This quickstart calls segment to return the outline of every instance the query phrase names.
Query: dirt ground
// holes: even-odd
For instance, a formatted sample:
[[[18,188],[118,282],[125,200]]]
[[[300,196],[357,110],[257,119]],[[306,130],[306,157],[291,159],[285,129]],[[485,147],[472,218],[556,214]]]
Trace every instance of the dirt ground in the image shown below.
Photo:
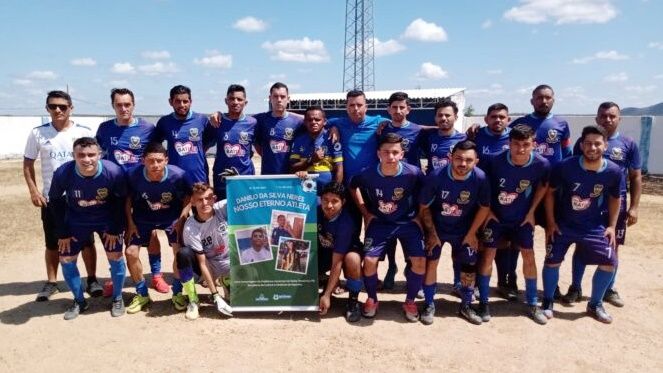
[[[456,316],[458,299],[449,294],[452,275],[448,247],[444,250],[439,273],[440,283],[436,300],[438,312],[433,326],[404,322],[400,309],[404,294],[404,277],[399,273],[396,291],[380,294],[380,311],[374,321],[364,319],[353,325],[347,324],[342,316],[345,294],[334,301],[330,315],[321,318],[316,313],[238,313],[231,319],[218,316],[206,296],[200,319],[190,322],[171,307],[168,295],[150,292],[154,302],[148,311],[113,319],[109,315],[109,299],[91,299],[91,310],[72,321],[63,321],[62,314],[71,301],[71,295],[59,274],[61,292],[47,302],[35,303],[34,299],[44,280],[43,238],[37,209],[31,206],[18,161],[2,161],[0,165],[0,262],[0,372],[54,372],[99,371],[219,371],[224,368],[240,371],[411,371],[511,371],[564,369],[568,371],[638,372],[663,370],[663,281],[661,271],[663,260],[657,223],[663,220],[663,196],[646,195],[642,198],[639,223],[628,231],[627,244],[621,248],[621,263],[617,286],[627,305],[622,309],[606,306],[616,321],[606,326],[585,315],[585,301],[569,307],[557,305],[555,319],[540,327],[524,315],[524,303],[509,303],[496,297],[491,297],[493,318],[489,323],[474,327]],[[570,282],[570,264],[568,260],[563,264],[560,285],[564,291]],[[100,248],[98,254],[98,276],[108,277],[108,265]],[[543,255],[543,232],[536,228],[536,254],[540,265]],[[124,290],[125,302],[129,301],[133,293],[131,281],[127,279]],[[591,266],[582,285],[587,293],[591,287]],[[163,262],[168,263],[173,256],[167,249]],[[521,299],[524,283],[520,277]]]

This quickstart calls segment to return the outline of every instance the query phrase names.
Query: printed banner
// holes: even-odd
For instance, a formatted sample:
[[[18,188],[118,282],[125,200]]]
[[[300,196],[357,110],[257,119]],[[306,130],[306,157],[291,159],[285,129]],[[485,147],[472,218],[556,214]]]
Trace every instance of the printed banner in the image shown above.
[[[318,311],[317,253],[316,190],[315,180],[309,179],[303,181],[294,175],[251,176],[227,177],[227,190],[231,275],[231,305],[235,311]]]

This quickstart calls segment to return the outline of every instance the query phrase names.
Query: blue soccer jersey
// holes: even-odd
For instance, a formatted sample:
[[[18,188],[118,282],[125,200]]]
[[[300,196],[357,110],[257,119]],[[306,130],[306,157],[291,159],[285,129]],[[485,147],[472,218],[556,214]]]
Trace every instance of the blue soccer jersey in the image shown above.
[[[620,184],[623,176],[618,166],[609,160],[603,159],[603,163],[598,172],[586,170],[583,165],[583,156],[576,156],[567,159],[554,166],[550,178],[550,187],[561,192],[556,194],[556,218],[558,225],[571,228],[577,231],[590,231],[603,225],[604,221],[600,213],[607,208],[607,200],[609,196],[616,198],[620,197]]]
[[[144,150],[147,145],[154,140],[155,128],[153,124],[141,119],[136,119],[130,124],[125,126],[117,124],[116,118],[100,124],[95,137],[104,153],[103,158],[119,165],[125,172],[141,164]]]
[[[311,164],[307,171],[317,173],[332,172],[335,165],[343,164],[343,154],[342,147],[340,142],[334,143],[331,139],[329,132],[324,129],[314,139],[308,133],[304,133],[298,136],[294,141],[290,158],[292,161],[297,161],[311,157],[316,150],[322,149],[324,154],[323,158],[318,162]]]
[[[187,117],[183,120],[178,119],[174,113],[161,117],[156,125],[155,141],[168,141],[168,149],[169,163],[177,166],[186,171],[193,182],[208,182],[208,167],[205,152],[209,147],[213,145],[213,129],[209,123],[205,115],[189,111]]]
[[[172,165],[168,165],[165,170],[163,178],[159,181],[152,181],[148,180],[145,167],[143,166],[137,167],[130,171],[127,178],[128,182],[129,195],[132,203],[132,218],[136,224],[147,225],[151,225],[170,224],[174,221],[179,218],[183,207],[183,202],[185,198],[190,192],[190,184],[187,179],[185,172],[179,167]]]
[[[404,160],[409,163],[418,167],[421,168],[421,163],[420,158],[422,153],[421,146],[421,139],[425,133],[420,125],[408,121],[400,127],[394,126],[390,120],[387,125],[382,130],[381,137],[383,137],[390,133],[394,133],[400,135],[403,139],[402,145],[404,152]]]
[[[570,129],[567,121],[561,117],[551,114],[543,118],[539,117],[533,113],[519,118],[510,123],[509,127],[512,128],[519,124],[524,124],[530,126],[535,133],[536,149],[538,153],[546,158],[553,165],[570,156],[572,152],[570,140]]]
[[[335,253],[345,255],[354,248],[359,248],[363,246],[358,239],[359,235],[358,231],[359,229],[350,215],[345,208],[335,217],[331,219],[327,219],[320,208],[318,208],[318,237],[319,247],[322,252]]]
[[[447,165],[434,171],[427,176],[419,198],[421,204],[429,206],[438,235],[459,237],[466,235],[480,206],[490,207],[490,185],[483,171],[475,167],[463,180],[455,180],[451,173],[451,165]]]
[[[71,161],[63,165],[54,172],[52,184],[49,193],[49,201],[54,201],[65,198],[66,204],[54,203],[56,210],[58,234],[60,238],[69,237],[71,228],[80,227],[86,227],[107,226],[111,234],[118,234],[124,231],[124,206],[127,189],[124,172],[118,165],[106,160],[100,160],[98,164],[98,171],[94,176],[86,177],[79,174],[77,170],[75,161]]]
[[[479,160],[480,162],[479,167],[483,169],[482,164],[487,155],[493,155],[501,152],[501,151],[509,149],[509,135],[511,128],[506,127],[501,134],[495,134],[487,126],[479,129],[474,140],[479,154]]]
[[[541,156],[533,152],[525,165],[517,166],[511,160],[510,151],[506,150],[496,155],[488,156],[482,169],[485,173],[491,186],[491,210],[501,223],[510,224],[521,223],[524,219],[531,206],[536,189],[543,184],[547,184],[550,172],[549,162]]]
[[[440,134],[439,131],[431,131],[423,140],[422,148],[428,161],[427,172],[428,173],[445,166],[449,163],[449,157],[453,146],[459,142],[467,139],[466,135],[455,130],[450,136]]]
[[[218,174],[229,168],[234,167],[242,175],[251,175],[255,174],[255,170],[252,160],[253,151],[252,147],[255,137],[256,122],[255,118],[249,116],[243,115],[238,119],[234,120],[223,114],[219,128],[216,129],[215,136],[217,147],[216,158],[213,167],[214,177],[217,178]]]
[[[278,245],[281,237],[287,238],[291,238],[292,236],[288,230],[284,228],[277,226],[272,228],[271,239],[271,244],[274,245]]]
[[[357,124],[353,122],[347,117],[329,119],[328,124],[338,129],[341,143],[343,147],[344,171],[344,183],[348,184],[353,176],[357,175],[366,167],[374,164],[378,162],[377,154],[378,140],[376,133],[380,123],[388,119],[380,116],[367,116],[361,123]]]
[[[351,188],[359,188],[364,198],[364,202],[368,211],[380,221],[399,224],[408,223],[416,216],[418,207],[417,203],[419,191],[423,183],[423,174],[419,168],[404,162],[399,162],[399,168],[397,174],[393,176],[384,176],[380,170],[379,164],[368,167],[360,174],[354,177],[351,182]]]
[[[271,112],[256,114],[255,118],[257,122],[255,132],[255,144],[259,145],[262,149],[261,164],[261,175],[285,174],[289,174],[289,157],[294,139],[296,138],[302,128],[303,118],[285,113],[285,117],[274,117]]]

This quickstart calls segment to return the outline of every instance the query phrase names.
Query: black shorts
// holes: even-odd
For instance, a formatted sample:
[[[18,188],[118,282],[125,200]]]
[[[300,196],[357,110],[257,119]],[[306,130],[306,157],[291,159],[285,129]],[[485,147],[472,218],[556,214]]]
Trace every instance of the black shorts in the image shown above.
[[[45,246],[47,250],[58,250],[58,238],[56,233],[54,217],[46,207],[41,207],[41,216],[42,224],[45,240]]]

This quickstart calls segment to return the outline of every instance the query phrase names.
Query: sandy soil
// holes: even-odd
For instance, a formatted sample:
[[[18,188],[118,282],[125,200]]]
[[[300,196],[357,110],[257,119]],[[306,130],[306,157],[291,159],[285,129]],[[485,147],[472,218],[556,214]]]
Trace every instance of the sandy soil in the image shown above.
[[[663,196],[644,196],[638,224],[628,231],[627,245],[621,248],[621,264],[617,287],[628,305],[622,309],[606,306],[616,321],[611,325],[604,325],[584,315],[585,302],[569,307],[557,306],[556,318],[545,326],[539,326],[524,316],[524,304],[506,302],[496,297],[492,298],[493,320],[481,326],[473,326],[456,316],[457,299],[449,295],[451,275],[449,250],[445,248],[439,273],[440,283],[436,300],[438,312],[433,326],[406,323],[401,315],[400,304],[404,297],[404,277],[399,273],[396,292],[380,295],[381,307],[377,318],[349,325],[342,316],[345,295],[335,300],[330,315],[321,318],[314,313],[238,314],[232,320],[217,315],[205,296],[200,319],[190,322],[172,308],[168,296],[151,291],[154,302],[149,311],[114,319],[109,315],[109,299],[91,299],[91,310],[73,321],[63,321],[62,314],[72,298],[59,274],[61,292],[45,303],[33,302],[44,278],[41,228],[37,209],[31,207],[17,162],[0,162],[1,211],[0,238],[0,334],[0,371],[56,372],[93,371],[217,371],[226,368],[242,371],[346,371],[360,369],[368,371],[442,370],[519,371],[523,369],[614,372],[663,370],[663,311],[663,258],[656,223],[663,218]],[[564,291],[570,282],[570,265],[568,261],[563,264],[560,285]],[[102,252],[98,250],[98,276],[108,277],[108,267]],[[536,252],[540,264],[543,256],[543,232],[537,229]],[[124,291],[125,301],[129,301],[134,289],[128,279]],[[591,287],[591,266],[582,286],[588,291]],[[164,254],[164,264],[173,257],[168,249]]]

